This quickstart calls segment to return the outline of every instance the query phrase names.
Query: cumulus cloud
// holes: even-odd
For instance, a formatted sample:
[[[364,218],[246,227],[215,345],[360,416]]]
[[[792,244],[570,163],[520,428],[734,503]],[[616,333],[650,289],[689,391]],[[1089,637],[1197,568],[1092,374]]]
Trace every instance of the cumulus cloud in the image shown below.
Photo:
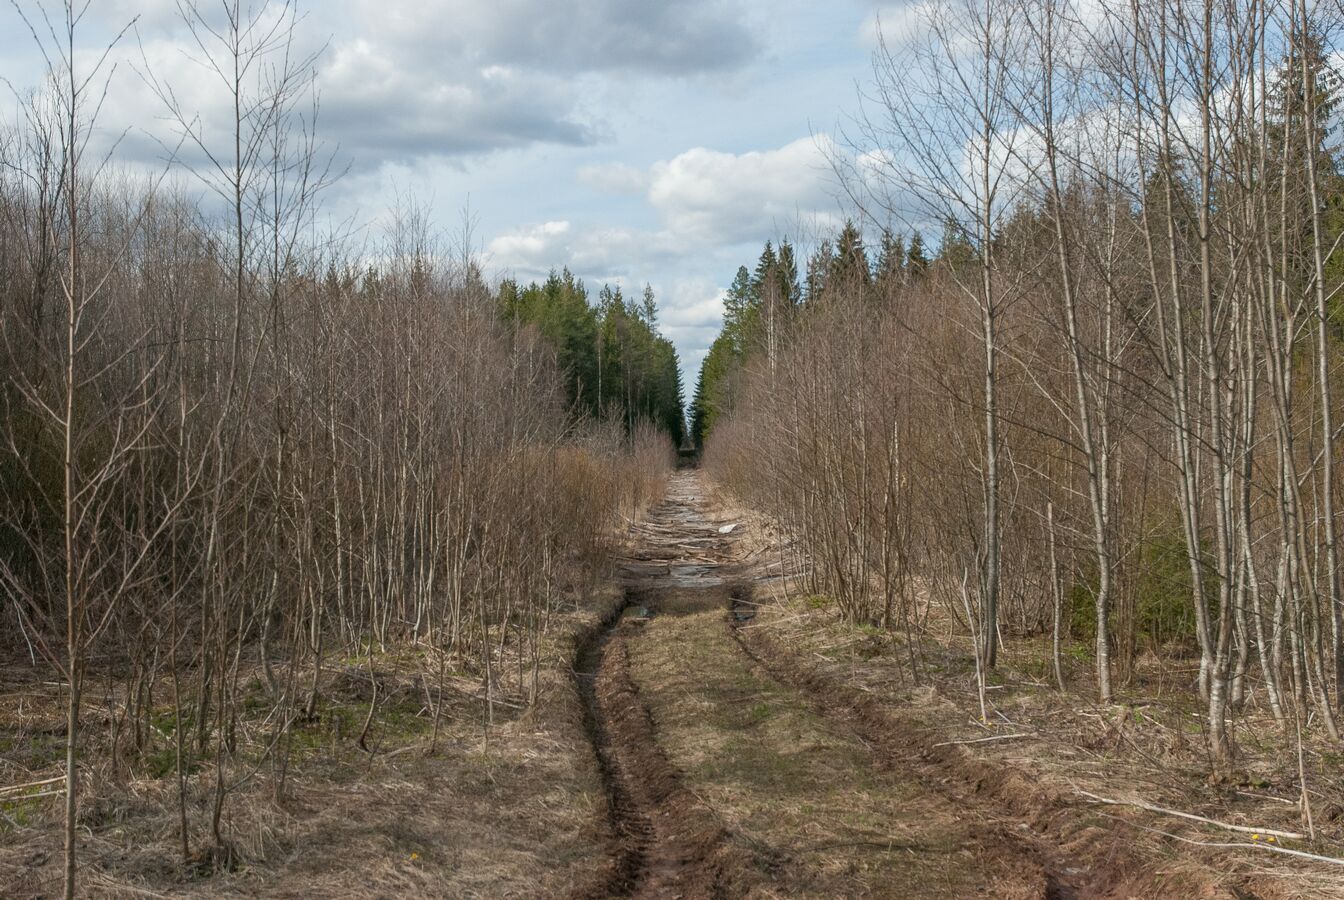
[[[422,0],[416,4],[378,0],[311,0],[301,6],[298,52],[327,45],[315,68],[322,99],[319,133],[333,144],[340,144],[355,171],[431,157],[459,157],[536,145],[589,145],[603,138],[605,123],[583,104],[598,78],[690,76],[739,68],[760,50],[744,21],[743,4],[729,0],[573,0],[561,4],[550,0]],[[104,33],[115,33],[136,13],[139,38],[122,42],[122,61],[143,66],[178,93],[183,109],[212,128],[228,121],[228,98],[181,21],[176,0],[109,0],[95,11]],[[132,128],[165,139],[162,102],[132,79],[123,79],[108,116],[110,129]],[[122,147],[143,158],[159,155],[157,141],[142,138]],[[221,13],[219,4],[201,3],[200,12],[214,28]],[[10,17],[0,11],[0,31]],[[87,34],[96,45],[102,35]]]
[[[568,221],[524,225],[496,236],[487,247],[494,264],[521,277],[543,277],[550,269],[567,266],[577,274],[618,279],[656,270],[670,261],[684,260],[691,254],[717,253],[742,244],[755,244],[798,228],[828,230],[840,225],[841,213],[829,155],[840,151],[827,139],[802,138],[777,149],[736,154],[695,147],[643,171],[627,165],[592,166],[580,171],[579,178],[590,185],[622,190],[644,189],[647,200],[660,217],[662,228],[646,230],[617,227],[572,227]],[[710,304],[713,293],[702,283],[697,289],[701,304]]]
[[[560,73],[604,71],[654,72],[682,75],[736,68],[754,56],[759,47],[743,21],[739,4],[715,0],[572,0],[560,4],[551,0],[504,0],[488,4],[475,0],[443,0],[391,7],[385,0],[346,0],[354,4],[361,23],[408,42],[430,41],[444,53],[473,56]]]
[[[559,4],[548,0],[509,0],[489,4],[473,0],[433,0],[416,4],[390,4],[383,0],[342,0],[356,36],[335,35],[319,76],[325,99],[323,113],[326,124],[360,163],[381,156],[458,156],[536,144],[587,145],[599,140],[603,126],[581,109],[587,80],[613,72],[646,76],[688,75],[739,67],[757,51],[735,10],[716,0],[583,0]]]
[[[737,154],[695,148],[651,167],[648,199],[660,213],[671,232],[702,243],[732,243],[761,241],[801,219],[831,227],[838,219],[835,182],[829,156],[837,150],[827,138],[799,139],[778,149]]]
[[[683,278],[671,280],[659,295],[659,323],[661,331],[678,347],[684,366],[697,365],[718,333],[722,324],[724,289],[703,278]]]
[[[569,221],[556,221],[524,226],[502,233],[491,240],[486,247],[491,264],[503,272],[523,280],[544,278],[551,270],[566,267],[578,275],[596,282],[607,281],[620,282],[646,278],[649,272],[676,258],[679,250],[671,236],[663,232],[650,232],[621,227],[572,228]]]
[[[436,70],[431,66],[409,65],[395,49],[361,40],[336,46],[319,78],[323,93],[323,130],[334,135],[359,166],[381,160],[463,155],[540,143],[578,145],[592,143],[596,132],[593,124],[583,121],[575,110],[574,87],[521,70],[495,64],[475,71]]]
[[[488,248],[491,255],[513,266],[533,271],[539,266],[546,266],[563,250],[571,229],[569,221],[551,221],[517,230],[498,236],[491,241]]]

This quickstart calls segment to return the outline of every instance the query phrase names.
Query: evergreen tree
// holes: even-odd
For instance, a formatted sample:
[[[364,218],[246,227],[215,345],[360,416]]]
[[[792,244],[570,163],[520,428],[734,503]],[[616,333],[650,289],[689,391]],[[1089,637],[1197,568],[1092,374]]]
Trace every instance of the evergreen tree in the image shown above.
[[[724,317],[723,332],[737,350],[741,350],[745,343],[754,301],[754,294],[751,275],[746,266],[741,266],[726,294],[724,302]]]
[[[655,298],[652,286],[646,283],[642,296],[641,311],[641,317],[645,324],[652,328],[656,326],[657,319]]]
[[[884,229],[874,276],[874,284],[879,297],[887,297],[895,289],[904,283],[904,271],[906,251],[903,236],[895,235],[888,229]]]
[[[757,264],[752,280],[752,286],[757,300],[759,301],[763,290],[776,276],[778,261],[772,242],[767,241]]]
[[[909,246],[906,252],[905,267],[906,274],[912,279],[922,277],[927,270],[930,262],[921,234],[916,230],[912,235]]]
[[[513,279],[501,282],[496,298],[500,316],[515,328],[535,328],[554,350],[568,389],[574,414],[618,417],[629,427],[644,419],[662,426],[675,441],[681,442],[685,429],[679,362],[673,344],[656,332],[657,312],[655,295],[647,284],[638,302],[625,299],[620,288],[603,285],[596,306],[590,305],[583,282],[566,270],[551,273],[544,284],[533,283],[522,289]]]
[[[860,231],[852,220],[847,220],[837,240],[836,251],[828,278],[833,286],[841,286],[846,290],[864,293],[871,283],[871,275],[866,252]]]
[[[802,302],[802,292],[794,248],[786,238],[781,242],[779,250],[777,271],[781,289],[781,295],[788,307],[797,307]]]
[[[809,259],[807,269],[805,302],[812,303],[818,302],[823,296],[827,286],[827,281],[834,259],[834,253],[829,240],[823,240],[814,253]]]
[[[945,222],[937,259],[942,266],[955,271],[962,270],[976,263],[979,256],[976,249],[959,223],[950,219]]]

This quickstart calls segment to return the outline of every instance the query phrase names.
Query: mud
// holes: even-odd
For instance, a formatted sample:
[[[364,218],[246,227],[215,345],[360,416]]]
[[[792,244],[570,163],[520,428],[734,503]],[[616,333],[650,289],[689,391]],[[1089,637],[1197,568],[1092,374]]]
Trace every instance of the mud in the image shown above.
[[[647,565],[650,555],[671,559],[684,544],[685,493],[675,493],[649,514],[639,552],[622,566],[621,576],[626,585],[626,603],[606,626],[579,647],[575,669],[576,682],[587,709],[587,725],[607,793],[611,848],[610,859],[593,883],[575,886],[573,898],[624,897],[727,898],[746,893],[750,860],[747,851],[733,843],[713,812],[685,788],[680,774],[659,746],[654,723],[631,677],[627,642],[637,639],[643,622],[657,611],[656,589],[668,586],[710,586],[720,583],[712,561],[683,564]]]
[[[702,483],[693,472],[677,473],[666,498],[637,530],[635,546],[617,573],[626,587],[626,606],[579,648],[575,679],[588,709],[588,727],[608,795],[610,858],[591,884],[576,886],[572,897],[685,897],[789,896],[788,884],[776,883],[762,849],[728,830],[719,815],[687,787],[684,777],[659,744],[658,728],[631,673],[630,646],[660,613],[660,596],[714,597],[725,607],[724,622],[753,668],[813,706],[820,717],[855,736],[869,750],[872,768],[889,778],[917,785],[949,819],[973,822],[973,846],[963,847],[993,874],[993,894],[998,897],[1097,898],[1148,896],[1220,896],[1210,884],[1173,884],[1127,852],[1113,832],[1080,823],[1078,812],[1066,799],[1010,770],[981,760],[958,746],[935,747],[941,738],[895,716],[864,691],[833,681],[758,627],[750,589],[757,571],[732,557],[740,530],[725,535],[706,517]]]

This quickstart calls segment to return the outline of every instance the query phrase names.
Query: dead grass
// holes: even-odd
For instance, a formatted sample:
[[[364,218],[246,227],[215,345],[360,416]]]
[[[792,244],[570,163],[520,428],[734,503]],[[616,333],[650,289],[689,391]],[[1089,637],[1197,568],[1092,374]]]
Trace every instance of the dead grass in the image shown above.
[[[529,710],[517,688],[497,694],[493,727],[487,728],[480,679],[466,671],[449,680],[437,754],[426,756],[433,724],[419,675],[424,666],[414,647],[377,654],[372,663],[382,699],[366,752],[355,745],[371,696],[367,657],[334,661],[324,678],[317,718],[294,729],[294,750],[284,799],[275,802],[271,774],[259,751],[268,737],[263,705],[243,703],[242,748],[230,772],[242,782],[227,802],[228,838],[237,856],[225,870],[203,855],[184,865],[177,837],[171,738],[174,723],[156,715],[156,747],[132,768],[113,773],[108,766],[89,772],[82,805],[81,885],[91,896],[124,897],[178,894],[285,897],[555,896],[605,853],[605,800],[570,674],[577,640],[617,602],[617,592],[610,588],[583,610],[559,615],[547,639],[538,704]],[[20,668],[10,667],[0,685],[0,782],[15,783],[61,772],[58,687],[24,680]],[[0,822],[0,897],[39,896],[57,892],[62,853],[58,827],[59,797],[3,806]],[[195,849],[207,843],[213,754],[208,754],[192,780],[188,801]],[[86,721],[92,741],[107,730],[95,698]],[[262,764],[250,778],[248,763]]]
[[[1121,704],[1101,708],[1077,693],[1061,694],[1039,676],[1040,661],[1022,641],[988,682],[989,723],[981,723],[970,646],[926,637],[921,642],[921,683],[910,676],[907,650],[898,637],[842,623],[829,608],[796,594],[787,601],[778,596],[761,607],[753,626],[825,678],[860,690],[873,699],[897,725],[925,735],[925,744],[1017,735],[1014,739],[952,745],[941,752],[966,761],[966,770],[996,773],[981,788],[991,793],[1043,792],[1069,808],[1070,821],[1053,829],[1082,845],[1109,842],[1139,857],[1155,861],[1153,868],[1196,883],[1219,884],[1262,897],[1337,897],[1344,894],[1344,874],[1337,868],[1258,851],[1202,848],[1188,842],[1249,842],[1249,837],[1143,811],[1091,804],[1077,792],[1086,791],[1112,798],[1138,799],[1235,824],[1289,831],[1302,831],[1295,758],[1285,739],[1263,718],[1243,720],[1240,772],[1229,782],[1210,782],[1195,696],[1178,690],[1165,672],[1161,695],[1147,694],[1137,680]],[[1310,774],[1320,839],[1315,845],[1280,841],[1275,843],[1332,856],[1344,855],[1338,818],[1320,812],[1337,808],[1340,783],[1327,749],[1314,747]]]
[[[1139,810],[1090,804],[1078,790],[1113,798],[1133,798],[1235,824],[1303,832],[1295,743],[1277,727],[1256,690],[1237,719],[1238,763],[1233,779],[1210,781],[1199,701],[1192,687],[1198,660],[1163,665],[1153,654],[1140,655],[1116,705],[1100,707],[1094,703],[1091,661],[1086,647],[1070,647],[1065,663],[1070,692],[1054,690],[1047,639],[1010,639],[999,670],[988,678],[989,723],[981,724],[970,642],[934,611],[931,628],[919,638],[920,681],[911,678],[908,648],[899,635],[841,622],[826,597],[809,597],[798,582],[778,579],[780,533],[765,519],[712,491],[712,519],[748,524],[736,533],[735,550],[754,582],[759,609],[751,628],[792,659],[831,682],[852,687],[879,705],[894,726],[922,734],[924,745],[1014,734],[1028,737],[943,747],[938,752],[988,776],[980,787],[987,793],[1035,792],[1056,798],[1066,811],[1052,827],[1082,844],[1106,842],[1153,862],[1152,869],[1195,884],[1221,886],[1231,894],[1265,897],[1344,897],[1344,868],[1294,859],[1255,848],[1215,848],[1188,843],[1253,843],[1249,836]],[[1344,858],[1344,781],[1338,775],[1344,754],[1314,733],[1305,746],[1307,778],[1319,840],[1315,843],[1275,841],[1277,845]]]
[[[824,897],[948,897],[991,891],[994,896],[1042,896],[1045,884],[1027,861],[994,842],[971,811],[955,810],[898,773],[881,769],[861,741],[832,725],[801,696],[760,672],[734,644],[725,624],[727,592],[668,592],[651,601],[658,613],[630,645],[633,675],[654,718],[661,746],[682,772],[686,785],[720,815],[729,833],[751,850],[758,869],[757,896]]]

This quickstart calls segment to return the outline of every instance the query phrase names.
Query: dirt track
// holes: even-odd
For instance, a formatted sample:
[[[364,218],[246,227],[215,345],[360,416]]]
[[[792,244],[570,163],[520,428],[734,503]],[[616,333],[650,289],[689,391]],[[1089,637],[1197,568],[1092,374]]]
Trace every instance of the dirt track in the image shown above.
[[[751,569],[735,559],[736,533],[723,534],[706,513],[705,485],[694,472],[678,473],[665,500],[650,513],[622,570],[628,604],[608,629],[581,650],[575,671],[589,706],[589,725],[609,796],[610,864],[598,883],[576,887],[575,896],[698,897],[770,896],[1013,897],[1130,896],[1133,888],[1114,868],[1091,866],[1054,847],[1018,808],[965,788],[947,764],[922,752],[916,737],[888,734],[889,726],[838,687],[810,678],[788,652],[752,635]]]

